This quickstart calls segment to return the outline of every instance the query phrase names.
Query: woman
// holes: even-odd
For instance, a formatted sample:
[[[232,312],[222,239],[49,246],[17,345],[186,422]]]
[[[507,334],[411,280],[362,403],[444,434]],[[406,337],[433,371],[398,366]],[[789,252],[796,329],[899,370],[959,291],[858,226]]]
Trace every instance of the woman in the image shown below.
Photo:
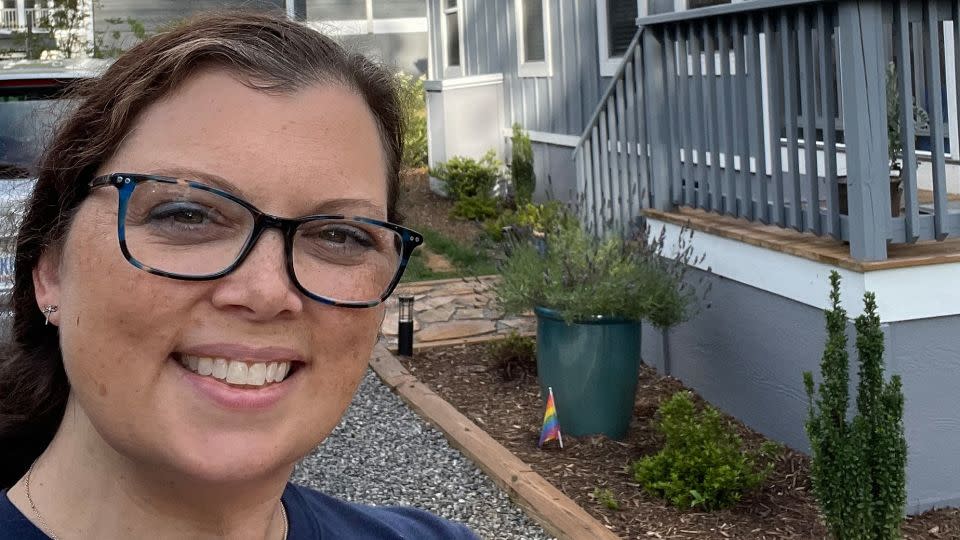
[[[333,430],[363,375],[384,314],[383,300],[391,292],[420,236],[394,224],[402,134],[392,75],[302,25],[264,15],[230,13],[204,16],[140,44],[118,59],[103,76],[77,89],[78,107],[57,133],[40,165],[37,184],[18,236],[14,299],[15,353],[0,365],[0,486],[0,538],[474,538],[467,529],[413,509],[380,509],[345,503],[287,483],[295,464]]]

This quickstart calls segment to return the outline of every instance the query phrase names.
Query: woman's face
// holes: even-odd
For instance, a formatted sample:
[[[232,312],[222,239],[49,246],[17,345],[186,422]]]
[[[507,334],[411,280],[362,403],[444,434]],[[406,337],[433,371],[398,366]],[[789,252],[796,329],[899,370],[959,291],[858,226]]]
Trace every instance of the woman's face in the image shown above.
[[[241,481],[284,469],[321,441],[337,424],[363,374],[382,319],[383,307],[354,309],[323,305],[300,294],[285,272],[282,234],[276,229],[267,229],[243,264],[228,276],[212,281],[182,281],[148,274],[126,262],[117,242],[118,190],[108,187],[94,190],[79,208],[58,259],[41,263],[35,275],[39,305],[57,304],[60,342],[75,404],[105,443],[136,463],[215,482]],[[336,85],[317,85],[283,97],[252,90],[222,71],[205,71],[194,76],[175,93],[145,110],[114,157],[97,172],[147,173],[188,178],[219,187],[225,186],[266,213],[286,217],[335,212],[386,220],[387,193],[384,155],[374,118],[361,97]],[[191,358],[243,363],[249,371],[293,361],[293,373],[281,382],[255,388],[238,388],[211,376],[197,375],[177,361]]]

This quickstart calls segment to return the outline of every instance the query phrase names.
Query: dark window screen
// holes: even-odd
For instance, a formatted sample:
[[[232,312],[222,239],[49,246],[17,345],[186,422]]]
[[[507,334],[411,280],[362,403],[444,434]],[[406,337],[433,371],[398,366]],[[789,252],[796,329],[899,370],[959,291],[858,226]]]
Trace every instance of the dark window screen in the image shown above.
[[[545,61],[544,33],[543,20],[543,7],[542,0],[523,0],[524,61],[528,62]]]
[[[446,45],[447,49],[447,64],[450,66],[460,66],[460,55],[459,32],[458,19],[457,12],[446,14],[446,24],[447,28],[446,37],[447,41]]]
[[[622,56],[626,51],[637,29],[636,22],[638,14],[636,0],[607,0],[608,32],[608,50],[610,56]]]
[[[688,0],[688,9],[694,9],[698,8],[731,3],[730,0]]]

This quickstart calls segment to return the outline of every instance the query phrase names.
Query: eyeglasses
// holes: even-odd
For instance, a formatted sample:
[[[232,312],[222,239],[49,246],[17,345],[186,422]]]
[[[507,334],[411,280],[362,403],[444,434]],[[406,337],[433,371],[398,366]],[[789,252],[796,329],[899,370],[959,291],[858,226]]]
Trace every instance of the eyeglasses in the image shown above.
[[[228,192],[193,181],[154,175],[116,173],[92,179],[90,190],[112,185],[120,192],[117,228],[120,247],[125,258],[134,266],[150,273],[180,280],[212,280],[225,276],[240,266],[264,231],[269,228],[279,229],[283,233],[286,269],[291,280],[304,295],[326,304],[347,307],[372,307],[384,301],[398,284],[413,250],[423,242],[423,235],[402,226],[369,218],[338,215],[316,215],[287,219],[264,213],[248,202]]]

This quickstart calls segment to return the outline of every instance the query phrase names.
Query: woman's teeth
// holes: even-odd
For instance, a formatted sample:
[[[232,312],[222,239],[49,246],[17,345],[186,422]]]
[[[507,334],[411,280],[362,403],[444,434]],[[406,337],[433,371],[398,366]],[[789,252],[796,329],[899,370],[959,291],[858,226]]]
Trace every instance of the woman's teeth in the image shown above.
[[[228,383],[228,384],[262,386],[275,382],[281,382],[289,372],[291,362],[249,363],[221,358],[201,357],[181,355],[180,362],[186,368],[202,376],[210,376]]]

